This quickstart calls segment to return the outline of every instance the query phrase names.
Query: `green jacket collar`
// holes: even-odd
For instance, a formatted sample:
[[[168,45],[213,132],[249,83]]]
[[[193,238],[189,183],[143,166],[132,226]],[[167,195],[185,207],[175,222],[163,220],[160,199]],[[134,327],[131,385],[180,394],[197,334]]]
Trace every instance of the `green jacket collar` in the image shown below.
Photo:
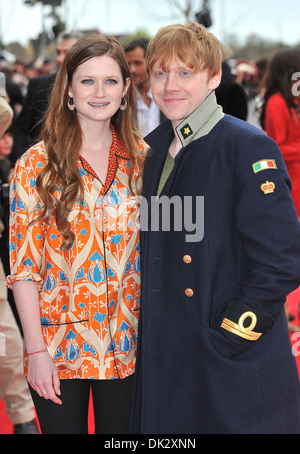
[[[217,103],[215,92],[212,92],[197,109],[176,128],[176,131],[182,143],[182,146],[185,147],[193,141],[202,137],[208,134],[214,127],[224,116],[223,109]]]

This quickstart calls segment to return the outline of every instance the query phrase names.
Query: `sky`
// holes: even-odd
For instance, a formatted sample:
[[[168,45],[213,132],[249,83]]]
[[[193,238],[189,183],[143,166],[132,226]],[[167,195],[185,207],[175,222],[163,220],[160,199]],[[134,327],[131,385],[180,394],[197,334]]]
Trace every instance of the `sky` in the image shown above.
[[[242,43],[248,35],[254,33],[264,38],[282,42],[292,45],[300,42],[300,23],[299,0],[291,0],[284,2],[277,0],[210,0],[213,21],[213,25],[210,29],[218,38],[225,42],[229,35],[235,34]],[[173,14],[168,0],[65,0],[65,6],[61,11],[69,29],[83,29],[96,28],[105,33],[118,34],[133,33],[138,29],[146,30],[150,35],[154,35],[158,29],[162,26],[177,22],[185,23],[183,16]],[[32,7],[24,5],[24,0],[0,0],[0,35],[5,45],[17,40],[25,46],[29,39],[34,38],[43,30],[43,21],[49,29],[52,23],[47,18],[43,19],[43,15],[48,13],[50,9],[36,5]],[[201,9],[202,0],[193,0],[196,12]],[[176,0],[184,4],[187,0]]]

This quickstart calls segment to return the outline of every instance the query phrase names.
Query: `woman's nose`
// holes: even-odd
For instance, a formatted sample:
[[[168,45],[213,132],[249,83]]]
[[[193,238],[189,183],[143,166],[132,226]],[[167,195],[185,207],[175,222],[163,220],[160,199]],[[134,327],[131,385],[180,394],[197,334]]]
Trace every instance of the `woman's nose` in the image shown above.
[[[95,96],[99,97],[103,97],[105,95],[105,91],[103,86],[101,85],[103,84],[96,84],[95,87],[94,92]]]

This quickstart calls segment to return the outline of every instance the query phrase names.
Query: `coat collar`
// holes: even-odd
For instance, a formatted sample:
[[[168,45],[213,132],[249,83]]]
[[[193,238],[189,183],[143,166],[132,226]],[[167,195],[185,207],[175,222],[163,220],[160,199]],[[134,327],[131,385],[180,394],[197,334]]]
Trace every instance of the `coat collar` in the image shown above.
[[[223,109],[217,103],[215,92],[212,92],[197,109],[176,128],[176,131],[184,148],[193,141],[198,139],[208,134],[224,116]],[[144,139],[153,149],[160,148],[165,149],[169,147],[174,137],[174,131],[170,120],[166,120]]]
[[[178,171],[179,165],[184,153],[184,148],[192,142],[208,134],[224,116],[223,110],[217,103],[216,97],[213,91],[198,108],[186,119],[178,126],[177,131],[182,143],[183,148],[176,158],[175,162],[175,166],[162,191],[161,196],[166,195],[170,192],[175,177]],[[157,194],[157,190],[169,147],[174,138],[174,130],[170,120],[166,120],[144,139],[151,147],[146,159],[145,169],[148,168],[147,174],[144,177],[143,195],[148,198]],[[189,128],[191,132],[185,134],[185,128]]]
[[[212,92],[196,110],[185,120],[175,129],[181,141],[183,147],[187,146],[190,143],[195,140],[205,136],[209,134],[210,132],[216,125],[224,116],[223,109],[217,103],[215,92]]]

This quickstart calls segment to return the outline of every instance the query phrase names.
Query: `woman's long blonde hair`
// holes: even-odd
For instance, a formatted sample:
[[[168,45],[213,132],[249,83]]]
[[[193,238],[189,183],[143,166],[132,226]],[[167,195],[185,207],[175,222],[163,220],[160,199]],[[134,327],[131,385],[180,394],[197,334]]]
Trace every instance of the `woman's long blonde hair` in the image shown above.
[[[94,57],[109,56],[117,62],[121,70],[124,85],[128,77],[132,80],[126,96],[128,106],[125,111],[119,110],[112,119],[112,123],[116,128],[127,149],[130,156],[131,164],[130,182],[132,182],[134,165],[138,158],[138,142],[142,139],[136,125],[135,104],[135,97],[133,81],[123,48],[115,38],[98,34],[93,34],[80,39],[68,53],[55,81],[41,137],[44,142],[48,159],[48,163],[37,178],[37,188],[43,205],[41,213],[35,222],[45,217],[47,223],[54,216],[57,227],[64,239],[63,247],[70,248],[75,238],[68,221],[68,216],[78,195],[83,198],[83,187],[78,168],[77,161],[82,143],[82,130],[76,111],[71,111],[68,107],[69,98],[68,93],[75,70],[84,62]],[[63,191],[59,201],[55,199],[54,194],[58,188]]]

